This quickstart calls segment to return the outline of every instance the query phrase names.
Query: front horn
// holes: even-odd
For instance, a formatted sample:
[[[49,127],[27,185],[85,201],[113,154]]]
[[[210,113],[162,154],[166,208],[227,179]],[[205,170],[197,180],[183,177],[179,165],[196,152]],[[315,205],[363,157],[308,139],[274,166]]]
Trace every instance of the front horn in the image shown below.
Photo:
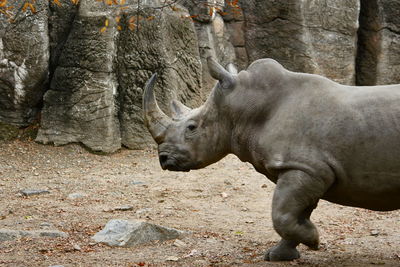
[[[159,107],[155,98],[153,90],[155,83],[157,79],[157,75],[155,72],[151,77],[146,83],[144,91],[143,100],[142,105],[144,113],[144,122],[149,131],[154,139],[157,143],[161,143],[164,137],[166,128],[170,125],[171,119],[165,114],[163,112]]]

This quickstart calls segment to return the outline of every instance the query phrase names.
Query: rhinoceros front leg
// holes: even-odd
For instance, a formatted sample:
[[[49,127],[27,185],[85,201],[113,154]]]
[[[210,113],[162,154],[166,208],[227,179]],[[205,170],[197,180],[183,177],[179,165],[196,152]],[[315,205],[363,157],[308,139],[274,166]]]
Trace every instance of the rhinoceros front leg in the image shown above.
[[[296,248],[299,243],[303,243],[313,249],[318,249],[319,243],[319,236],[316,228],[309,218],[313,210],[317,205],[318,201],[326,191],[328,187],[324,180],[312,177],[301,171],[291,170],[283,173],[279,176],[273,198],[272,209],[272,218],[274,228],[283,239],[275,246],[267,251],[265,256],[265,260],[276,261],[292,260],[301,257]]]

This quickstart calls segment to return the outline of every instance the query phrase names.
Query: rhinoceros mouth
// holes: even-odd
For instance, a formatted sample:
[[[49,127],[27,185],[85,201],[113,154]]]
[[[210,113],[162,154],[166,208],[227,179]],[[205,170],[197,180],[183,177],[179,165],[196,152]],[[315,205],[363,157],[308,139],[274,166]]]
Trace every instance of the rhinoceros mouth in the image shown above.
[[[181,167],[174,165],[168,165],[162,168],[165,170],[174,171],[178,172],[176,171],[184,172],[188,172],[191,170],[189,169],[181,168]]]
[[[165,155],[165,153],[160,153],[160,164],[163,170],[176,171],[181,171],[186,172],[190,171],[191,168],[190,168],[181,162],[176,158],[170,155],[169,154],[167,158]]]
[[[175,163],[167,163],[163,165],[162,164],[162,169],[164,170],[175,171],[188,172],[192,169],[189,168],[186,168],[179,165]]]

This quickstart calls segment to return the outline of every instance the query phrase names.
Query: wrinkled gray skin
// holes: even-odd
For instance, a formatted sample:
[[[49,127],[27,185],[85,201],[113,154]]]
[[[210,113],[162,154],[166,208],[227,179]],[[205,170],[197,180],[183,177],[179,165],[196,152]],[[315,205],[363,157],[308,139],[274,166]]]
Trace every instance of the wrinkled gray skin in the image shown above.
[[[211,75],[218,81],[205,104],[192,110],[175,101],[171,104],[173,119],[169,118],[158,108],[152,89],[156,78],[155,74],[147,83],[143,102],[145,122],[158,145],[160,163],[163,169],[174,171],[186,171],[202,168],[219,160],[229,153],[235,154],[243,161],[251,163],[257,171],[265,175],[276,184],[272,207],[272,217],[274,228],[282,238],[278,244],[267,251],[264,259],[272,261],[292,260],[300,256],[296,248],[300,242],[314,249],[318,249],[319,241],[317,229],[309,219],[320,198],[334,203],[380,211],[400,209],[400,85],[366,87],[344,86],[318,75],[290,72],[272,59],[260,59],[251,64],[248,69],[237,73],[226,70],[210,57],[208,63]]]

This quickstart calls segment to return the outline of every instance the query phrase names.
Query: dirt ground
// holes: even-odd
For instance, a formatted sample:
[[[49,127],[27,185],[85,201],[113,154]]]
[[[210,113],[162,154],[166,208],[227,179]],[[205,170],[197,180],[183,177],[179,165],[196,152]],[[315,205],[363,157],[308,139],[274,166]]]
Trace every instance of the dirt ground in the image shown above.
[[[290,266],[294,265],[309,266],[400,266],[400,211],[388,212],[377,212],[341,206],[322,201],[311,217],[319,228],[321,239],[321,250],[312,251],[303,246],[299,247],[302,257],[292,262],[278,263],[263,262],[264,251],[280,239],[271,226],[270,208],[274,185],[253,169],[251,165],[240,162],[236,157],[230,156],[205,169],[183,173],[161,171],[155,151],[134,151],[124,149],[112,155],[94,155],[77,145],[58,147],[40,145],[30,141],[16,141],[0,143],[0,228],[25,230],[56,229],[69,233],[69,238],[39,238],[25,237],[17,240],[0,242],[0,266],[48,266],[52,265],[75,266]],[[193,232],[181,239],[184,244],[177,246],[174,240],[160,243],[156,242],[132,248],[114,248],[94,243],[90,238],[111,219],[137,219]],[[25,197],[19,194],[20,189],[48,189],[50,194]],[[77,199],[67,198],[70,193],[81,193],[87,195]],[[113,209],[122,206],[132,206],[133,210],[119,211]]]

